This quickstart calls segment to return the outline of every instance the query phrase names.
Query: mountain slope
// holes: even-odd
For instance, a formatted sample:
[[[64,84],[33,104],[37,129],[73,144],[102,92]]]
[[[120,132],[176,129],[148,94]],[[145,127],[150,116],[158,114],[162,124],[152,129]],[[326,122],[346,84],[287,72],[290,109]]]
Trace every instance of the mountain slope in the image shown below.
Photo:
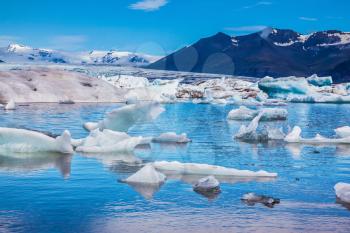
[[[39,49],[17,44],[10,44],[8,47],[0,48],[0,60],[1,60],[7,63],[39,63],[82,64],[107,65],[132,66],[144,66],[148,65],[158,59],[160,58],[158,57],[148,55],[129,52],[122,52],[113,50],[109,51],[101,51],[79,52],[72,52],[62,51],[47,49]]]
[[[263,31],[247,35],[232,37],[223,33],[219,33],[213,36],[202,39],[190,46],[181,49],[167,56],[148,66],[148,68],[157,69],[186,71],[238,75],[256,77],[263,77],[267,75],[275,77],[288,76],[292,75],[299,76],[308,76],[315,73],[319,75],[332,75],[335,81],[350,81],[350,74],[347,67],[350,61],[350,33],[346,33],[334,30],[324,31],[306,35],[302,35],[296,32],[289,30],[267,28]]]

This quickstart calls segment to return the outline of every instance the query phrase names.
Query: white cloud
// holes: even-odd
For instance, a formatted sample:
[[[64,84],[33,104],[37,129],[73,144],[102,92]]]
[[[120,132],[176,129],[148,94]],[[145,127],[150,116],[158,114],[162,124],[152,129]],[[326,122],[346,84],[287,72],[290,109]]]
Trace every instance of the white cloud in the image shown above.
[[[16,36],[6,35],[0,35],[0,47],[3,47],[7,46],[12,43],[18,43],[18,40],[20,40],[20,38]]]
[[[299,17],[300,20],[307,21],[317,21],[318,19],[317,18],[305,17],[301,16],[303,17]]]
[[[166,5],[169,2],[166,0],[142,0],[140,1],[130,5],[129,8],[135,10],[152,11],[158,10],[162,7]]]
[[[51,47],[55,49],[73,49],[75,50],[83,47],[83,45],[87,40],[86,36],[82,35],[58,35],[53,37],[52,37],[50,41],[52,46]]]
[[[259,6],[263,6],[272,5],[272,2],[266,1],[261,1],[259,2],[258,2],[252,5],[245,6],[242,8],[247,9],[249,9],[254,8]]]
[[[252,25],[254,26],[249,26],[233,27],[228,27],[224,29],[228,31],[241,32],[252,32],[261,31],[267,28],[267,26],[259,25]]]

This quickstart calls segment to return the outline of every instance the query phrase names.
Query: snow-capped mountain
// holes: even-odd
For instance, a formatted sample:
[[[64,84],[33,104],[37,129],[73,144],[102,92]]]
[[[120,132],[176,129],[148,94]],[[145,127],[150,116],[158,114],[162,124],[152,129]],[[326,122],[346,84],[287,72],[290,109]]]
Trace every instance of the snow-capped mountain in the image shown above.
[[[160,57],[148,55],[129,52],[124,52],[112,50],[108,51],[73,52],[63,51],[48,49],[43,49],[33,48],[28,46],[16,44],[11,44],[8,46],[0,49],[0,61],[7,63],[53,63],[80,64],[108,65],[129,66],[145,66],[159,59]]]
[[[148,68],[158,69],[213,73],[259,77],[270,76],[277,77],[294,75],[297,76],[308,76],[315,73],[319,75],[332,75],[336,82],[346,81],[350,81],[350,33],[333,30],[323,31],[305,35],[289,30],[268,28],[263,31],[242,36],[236,36],[232,37],[223,33],[219,33],[213,36],[202,39],[190,46],[188,46],[173,53],[148,66]]]

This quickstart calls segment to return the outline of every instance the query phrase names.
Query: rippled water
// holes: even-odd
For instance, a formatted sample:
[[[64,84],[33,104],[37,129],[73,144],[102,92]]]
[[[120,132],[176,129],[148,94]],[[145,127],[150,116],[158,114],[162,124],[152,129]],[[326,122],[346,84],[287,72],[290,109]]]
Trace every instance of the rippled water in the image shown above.
[[[165,160],[214,164],[243,169],[257,170],[262,169],[272,172],[278,172],[279,178],[271,180],[225,180],[221,186],[222,192],[217,198],[209,200],[193,191],[191,183],[198,178],[189,176],[169,179],[159,190],[151,190],[144,187],[133,187],[117,181],[137,171],[140,167],[119,161],[125,159],[137,159],[126,155],[88,155],[74,154],[73,156],[43,155],[21,159],[12,159],[5,156],[0,156],[0,232],[103,232],[284,232],[349,232],[350,222],[350,212],[345,205],[336,203],[333,185],[339,181],[350,182],[350,146],[322,147],[287,145],[280,142],[265,144],[250,144],[234,141],[231,136],[238,130],[240,123],[226,121],[227,112],[234,106],[178,104],[165,106],[167,110],[155,122],[144,125],[137,125],[130,131],[131,135],[156,135],[167,131],[186,132],[193,142],[184,146],[152,144],[150,148],[138,148],[135,155],[144,161]],[[0,109],[0,126],[29,128],[59,134],[65,129],[69,129],[75,138],[85,137],[88,133],[80,126],[87,121],[94,121],[101,118],[105,112],[119,105],[55,105],[37,104],[28,106],[19,106],[16,111],[6,112]],[[289,112],[289,121],[275,123],[282,126],[297,125],[304,129],[303,136],[313,136],[318,132],[326,136],[332,135],[334,128],[345,125],[350,125],[350,105],[312,104],[292,104],[287,107]],[[248,206],[239,199],[248,191],[280,198],[282,203],[270,208],[260,204]]]

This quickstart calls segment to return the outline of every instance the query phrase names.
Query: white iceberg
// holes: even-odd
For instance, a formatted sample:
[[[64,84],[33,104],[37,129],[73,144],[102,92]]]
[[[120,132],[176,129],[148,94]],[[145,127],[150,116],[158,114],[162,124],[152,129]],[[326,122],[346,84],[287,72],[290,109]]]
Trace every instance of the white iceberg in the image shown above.
[[[245,141],[254,141],[258,142],[263,141],[268,141],[268,133],[266,132],[259,133],[258,134],[257,129],[259,125],[259,122],[263,114],[263,112],[262,112],[252,120],[248,126],[242,125],[237,133],[237,134],[234,135],[234,138],[237,139]]]
[[[0,151],[3,152],[23,153],[40,152],[50,152],[69,153],[73,153],[73,149],[71,143],[71,137],[69,131],[65,130],[62,135],[55,138],[51,137],[39,132],[22,129],[10,128],[6,128],[0,127]]]
[[[280,108],[263,108],[259,110],[250,109],[244,106],[242,106],[237,109],[234,109],[230,111],[227,118],[230,120],[251,120],[257,116],[261,111],[263,114],[260,120],[262,121],[283,120],[287,119],[287,117],[288,113],[286,109]]]
[[[340,127],[334,130],[337,136],[341,138],[343,138],[350,137],[350,127],[348,126],[342,126],[344,127]]]
[[[92,122],[88,122],[84,124],[84,128],[90,131],[98,128],[101,130],[105,129],[109,129],[114,131],[118,131],[127,132],[134,124],[143,122],[147,122],[156,119],[165,109],[158,104],[153,102],[149,103],[140,103],[127,105],[114,110],[110,112],[105,115],[104,119],[96,123]]]
[[[166,178],[166,176],[155,169],[152,164],[146,164],[145,166],[135,173],[124,180],[125,182],[130,183],[134,183],[153,184],[160,184],[165,182]]]
[[[338,182],[334,187],[336,195],[341,201],[348,203],[350,203],[350,184],[348,183]]]
[[[144,138],[140,137],[132,137],[124,132],[118,132],[106,129],[102,131],[96,129],[91,131],[88,137],[84,138],[86,139],[74,140],[73,143],[75,144],[77,152],[92,153],[106,153],[127,152],[132,152],[136,146],[144,143]]]
[[[183,134],[178,135],[174,132],[166,132],[168,133],[163,133],[157,137],[154,137],[152,141],[154,142],[163,143],[187,143],[192,141],[188,138],[186,133],[181,133]]]
[[[295,126],[291,132],[285,137],[284,141],[291,143],[296,143],[315,144],[350,144],[350,137],[340,138],[327,138],[322,136],[318,134],[313,138],[306,139],[301,137],[301,133],[302,131],[300,127],[299,126]]]
[[[168,172],[171,174],[187,174],[192,175],[190,174],[197,175],[195,174],[201,175],[224,176],[250,177],[277,177],[277,173],[271,173],[261,170],[256,172],[247,170],[241,170],[219,166],[213,165],[194,163],[183,163],[176,161],[171,162],[165,161],[157,161],[153,162],[153,166],[158,170],[166,174]]]
[[[15,102],[13,102],[15,101],[11,99],[6,105],[5,108],[5,110],[15,110],[16,106]]]

